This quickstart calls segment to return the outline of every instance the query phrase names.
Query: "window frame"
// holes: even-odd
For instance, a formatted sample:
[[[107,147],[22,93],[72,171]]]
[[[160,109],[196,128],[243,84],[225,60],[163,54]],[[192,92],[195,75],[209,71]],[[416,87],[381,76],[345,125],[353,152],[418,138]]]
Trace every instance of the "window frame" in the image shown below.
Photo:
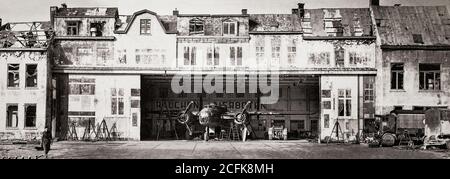
[[[184,46],[183,51],[183,66],[197,66],[197,47],[193,46]]]
[[[37,88],[38,86],[38,64],[34,63],[29,63],[31,64],[26,64],[25,71],[25,88]],[[34,75],[30,75],[29,77],[28,71],[28,67],[34,65],[36,66],[35,73]],[[31,76],[35,76],[35,79],[36,81],[33,86],[28,86],[28,81],[30,77],[31,79]]]
[[[66,21],[66,27],[67,25],[66,32],[67,30],[66,35],[69,36],[79,36],[80,34],[80,26],[81,22],[79,21]],[[77,31],[74,34],[73,32],[72,34],[73,30]],[[71,23],[76,23],[74,24],[69,24]]]
[[[230,46],[229,57],[229,63],[227,63],[231,66],[243,66],[243,47],[239,46]]]
[[[419,71],[418,69],[419,75],[419,91],[439,91],[443,88],[441,86],[442,80],[441,76],[442,72],[442,65],[439,63],[419,63]],[[421,70],[421,65],[439,65],[439,70]],[[430,72],[433,76],[432,80],[434,84],[432,89],[429,88],[428,83],[426,80],[427,78],[427,74],[430,74]],[[438,83],[436,83],[436,79],[440,79],[439,80]],[[437,74],[440,77],[438,78],[437,78]],[[438,86],[436,89],[436,85]],[[423,82],[423,84],[420,83]],[[420,86],[423,85],[422,87]]]
[[[372,83],[365,83],[363,87],[363,101],[367,103],[372,102],[376,101],[375,100],[374,88],[374,84]],[[368,94],[366,93],[367,91],[368,93]],[[367,99],[365,98],[368,97]],[[369,86],[366,86],[367,85]]]
[[[111,115],[118,116],[124,116],[125,114],[125,89],[123,88],[111,88]],[[122,113],[120,113],[120,107],[122,104]],[[120,94],[120,90],[122,90],[122,94]],[[114,99],[116,103],[114,107]],[[115,94],[114,95],[113,90],[115,90]]]
[[[238,34],[238,23],[236,21],[228,20],[230,19],[223,21],[222,26],[223,27],[222,30],[223,36],[237,36]],[[232,28],[234,33],[231,33],[231,30]],[[234,28],[231,27],[231,25],[234,25]],[[226,29],[227,31],[224,30]]]
[[[20,66],[22,66],[18,63],[8,63],[7,66],[7,81],[6,79],[7,84],[7,88],[10,89],[15,89],[20,88]],[[14,77],[13,77],[15,80],[17,76],[17,85],[11,86],[10,85],[10,81],[9,74],[12,73],[13,73]],[[11,65],[17,65],[17,69],[15,70],[11,70],[9,69]],[[16,84],[14,81],[13,84]]]
[[[18,103],[7,103],[6,106],[6,118],[5,125],[6,129],[18,129],[19,127],[19,107]],[[12,123],[13,119],[10,119],[9,108],[9,107],[13,107],[14,105],[16,108],[15,115],[16,113],[16,121],[15,126],[12,126],[13,122]],[[8,124],[11,124],[11,126],[8,126]],[[11,116],[12,118],[12,115]]]
[[[27,129],[32,129],[37,127],[37,104],[35,103],[28,103],[24,105],[24,128]],[[27,113],[28,106],[29,108],[30,106],[34,106],[35,109],[34,114],[34,126],[27,126],[28,118],[29,117]],[[33,117],[32,115],[31,117]]]
[[[338,106],[337,110],[338,114],[337,116],[340,118],[348,118],[352,116],[352,94],[351,89],[338,89]],[[343,113],[345,114],[341,115],[340,112],[340,108],[339,103],[342,99],[343,103],[343,108],[344,106]],[[340,95],[340,91],[343,91],[343,96]],[[348,103],[350,106],[350,111],[348,111]],[[351,93],[348,93],[349,92]]]
[[[140,27],[139,25],[140,29],[139,28],[140,32],[140,35],[149,35],[153,34],[151,32],[152,27],[151,29],[151,19],[140,19]]]
[[[189,34],[192,35],[203,35],[205,32],[205,21],[201,19],[197,18],[192,18],[194,19],[189,20]],[[196,29],[198,28],[196,27],[201,27],[201,31],[200,28]]]
[[[265,60],[265,47],[263,46],[256,46],[255,49],[256,61],[257,65],[264,64]]]
[[[390,76],[391,74],[390,81],[390,89],[393,90],[404,90],[404,76],[405,78],[404,72],[405,74],[404,65],[406,64],[402,63],[392,63],[390,65]],[[393,70],[393,65],[395,64],[399,65],[401,64],[402,66],[402,70],[398,70],[398,69]],[[400,85],[399,81],[399,77],[401,74],[402,78],[401,88],[399,87]],[[391,84],[393,84],[394,76],[395,73],[395,89],[394,86]]]

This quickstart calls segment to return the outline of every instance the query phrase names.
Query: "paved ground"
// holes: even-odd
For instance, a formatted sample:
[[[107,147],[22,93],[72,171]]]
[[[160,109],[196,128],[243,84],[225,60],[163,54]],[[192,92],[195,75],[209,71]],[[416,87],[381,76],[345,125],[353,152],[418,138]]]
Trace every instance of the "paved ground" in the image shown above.
[[[304,159],[329,158],[334,159],[338,158],[351,159],[400,159],[425,158],[429,159],[440,158],[450,158],[450,152],[446,150],[410,150],[394,148],[370,148],[365,145],[345,144],[325,144],[309,143],[305,141],[261,141],[235,142],[213,141],[206,142],[202,141],[141,141],[137,142],[133,141],[95,142],[73,142],[63,141],[54,143],[50,152],[49,158],[60,159],[110,159],[118,158],[161,159],[190,159],[194,158],[217,159],[268,159],[272,158],[279,159]],[[8,157],[33,158],[44,153],[35,149],[37,145],[25,144],[8,145],[0,144],[0,158]]]

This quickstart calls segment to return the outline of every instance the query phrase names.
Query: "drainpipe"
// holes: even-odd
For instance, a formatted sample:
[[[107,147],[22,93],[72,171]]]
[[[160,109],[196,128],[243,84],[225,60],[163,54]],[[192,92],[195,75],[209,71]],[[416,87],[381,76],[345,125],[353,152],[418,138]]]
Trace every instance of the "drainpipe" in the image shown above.
[[[358,108],[357,117],[357,131],[356,140],[356,144],[360,144],[359,137],[360,139],[360,76],[358,73],[357,78],[357,98],[358,96],[357,101],[357,110]]]

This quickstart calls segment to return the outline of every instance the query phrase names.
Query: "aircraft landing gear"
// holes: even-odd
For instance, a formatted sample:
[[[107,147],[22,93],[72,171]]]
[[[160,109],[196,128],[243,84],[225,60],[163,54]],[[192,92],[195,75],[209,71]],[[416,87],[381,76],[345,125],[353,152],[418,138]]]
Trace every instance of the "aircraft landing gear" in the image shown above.
[[[242,131],[242,141],[245,142],[246,140],[247,134],[247,130],[248,130],[246,126],[245,125]]]
[[[209,140],[209,127],[205,127],[204,140],[207,141]]]

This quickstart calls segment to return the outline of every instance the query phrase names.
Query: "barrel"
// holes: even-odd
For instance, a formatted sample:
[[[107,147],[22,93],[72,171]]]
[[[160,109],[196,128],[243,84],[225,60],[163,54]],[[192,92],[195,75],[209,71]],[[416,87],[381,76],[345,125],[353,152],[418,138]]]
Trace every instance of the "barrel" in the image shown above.
[[[381,142],[381,145],[387,147],[391,147],[395,145],[396,138],[394,134],[390,133],[387,133],[383,134]]]

